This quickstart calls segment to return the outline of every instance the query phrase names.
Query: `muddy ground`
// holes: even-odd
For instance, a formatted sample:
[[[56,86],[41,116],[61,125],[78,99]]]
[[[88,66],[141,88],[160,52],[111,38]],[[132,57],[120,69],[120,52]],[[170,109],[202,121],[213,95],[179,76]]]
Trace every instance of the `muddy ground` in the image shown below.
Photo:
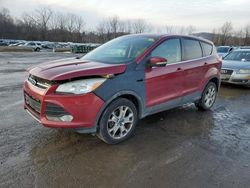
[[[23,81],[27,75],[25,71],[28,67],[44,61],[77,56],[73,54],[53,53],[0,53],[0,187],[93,187],[215,187],[240,187],[245,188],[250,186],[250,89],[232,86],[222,86],[216,104],[211,111],[203,112],[197,111],[193,104],[154,115],[141,120],[136,130],[135,136],[123,143],[113,146],[108,145],[91,135],[83,135],[67,130],[59,130],[44,128],[35,121],[23,110],[22,103],[23,94],[21,89]]]

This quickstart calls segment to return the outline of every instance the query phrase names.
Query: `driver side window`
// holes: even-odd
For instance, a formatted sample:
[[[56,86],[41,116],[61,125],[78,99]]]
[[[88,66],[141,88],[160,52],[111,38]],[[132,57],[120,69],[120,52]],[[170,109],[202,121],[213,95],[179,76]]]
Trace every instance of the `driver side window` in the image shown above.
[[[181,50],[180,39],[168,39],[162,43],[152,51],[151,56],[152,57],[161,57],[167,59],[167,62],[168,64],[180,62],[181,60]]]

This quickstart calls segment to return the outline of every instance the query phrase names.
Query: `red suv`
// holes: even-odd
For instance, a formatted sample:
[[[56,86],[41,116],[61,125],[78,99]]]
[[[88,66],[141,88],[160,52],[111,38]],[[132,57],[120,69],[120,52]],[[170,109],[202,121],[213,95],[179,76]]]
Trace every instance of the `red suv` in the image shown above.
[[[99,47],[91,52],[80,58],[74,59],[68,59],[39,65],[30,70],[28,79],[24,82],[24,96],[25,102],[24,107],[27,111],[30,114],[42,124],[47,127],[60,128],[69,128],[81,133],[95,133],[105,142],[111,144],[119,143],[132,135],[138,120],[146,116],[185,104],[186,103],[194,102],[198,109],[207,110],[213,106],[216,98],[220,83],[220,76],[221,62],[216,52],[216,49],[212,42],[202,39],[188,36],[170,35],[149,35],[142,34],[138,35],[130,35],[117,38]]]

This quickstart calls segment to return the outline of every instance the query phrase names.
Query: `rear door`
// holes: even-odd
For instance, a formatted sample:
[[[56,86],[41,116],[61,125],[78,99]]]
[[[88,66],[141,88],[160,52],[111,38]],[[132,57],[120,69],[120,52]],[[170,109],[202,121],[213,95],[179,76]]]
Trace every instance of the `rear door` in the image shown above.
[[[151,57],[161,57],[167,59],[167,65],[164,67],[151,67],[153,68],[148,67],[146,70],[146,104],[147,108],[164,103],[172,101],[171,105],[175,106],[180,103],[180,98],[182,89],[183,79],[183,73],[179,63],[181,60],[181,44],[179,38],[170,38],[162,43],[151,52]]]
[[[206,69],[207,63],[205,59],[203,57],[203,53],[200,41],[192,38],[182,38],[182,52],[183,76],[185,81],[184,82],[183,88],[182,95],[191,95],[198,91],[203,80]]]

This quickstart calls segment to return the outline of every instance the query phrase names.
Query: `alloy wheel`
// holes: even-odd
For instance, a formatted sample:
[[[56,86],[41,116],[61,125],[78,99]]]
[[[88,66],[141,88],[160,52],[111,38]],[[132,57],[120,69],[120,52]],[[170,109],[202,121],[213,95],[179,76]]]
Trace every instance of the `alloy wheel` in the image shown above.
[[[107,127],[109,135],[114,139],[120,139],[126,136],[130,131],[133,126],[134,120],[134,114],[130,107],[126,106],[120,106],[114,110],[111,114],[108,120],[107,125],[108,123]]]
[[[205,94],[204,102],[206,107],[209,108],[212,106],[215,101],[216,97],[216,89],[212,84],[207,90]]]

